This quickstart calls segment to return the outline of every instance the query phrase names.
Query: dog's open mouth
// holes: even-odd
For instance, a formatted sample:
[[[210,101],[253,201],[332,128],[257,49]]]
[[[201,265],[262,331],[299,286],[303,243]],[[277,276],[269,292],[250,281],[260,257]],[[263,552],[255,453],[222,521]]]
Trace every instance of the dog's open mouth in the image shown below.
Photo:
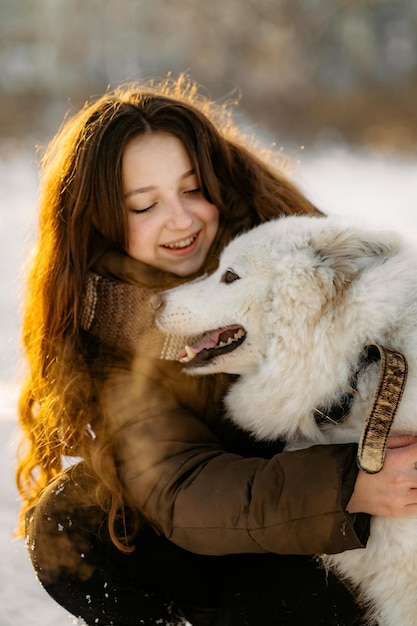
[[[190,346],[188,345],[177,354],[177,359],[187,367],[196,367],[205,365],[210,360],[217,356],[231,352],[239,346],[245,341],[247,333],[243,327],[239,325],[232,325],[226,327],[217,329],[209,332],[198,342]]]

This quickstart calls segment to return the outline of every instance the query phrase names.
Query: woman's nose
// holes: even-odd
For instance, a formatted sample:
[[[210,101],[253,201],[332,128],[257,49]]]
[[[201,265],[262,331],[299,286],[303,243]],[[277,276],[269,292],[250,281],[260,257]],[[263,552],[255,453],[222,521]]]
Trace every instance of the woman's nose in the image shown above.
[[[186,208],[180,200],[176,200],[171,203],[169,208],[169,212],[168,221],[169,226],[174,229],[185,229],[190,227],[193,222],[193,216]]]

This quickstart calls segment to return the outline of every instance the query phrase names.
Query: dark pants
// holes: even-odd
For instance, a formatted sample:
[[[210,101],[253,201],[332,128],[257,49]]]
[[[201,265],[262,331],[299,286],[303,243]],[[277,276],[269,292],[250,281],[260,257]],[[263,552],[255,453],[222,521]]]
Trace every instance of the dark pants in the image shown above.
[[[360,611],[345,587],[331,574],[327,575],[313,559],[302,557],[248,554],[216,557],[196,555],[176,546],[146,525],[139,531],[135,551],[130,554],[119,552],[110,541],[102,513],[88,502],[94,485],[83,475],[81,463],[50,485],[43,493],[38,504],[27,515],[27,536],[29,553],[38,578],[49,594],[72,614],[83,619],[90,626],[184,625],[187,619],[193,626],[337,626],[358,625],[362,623]]]

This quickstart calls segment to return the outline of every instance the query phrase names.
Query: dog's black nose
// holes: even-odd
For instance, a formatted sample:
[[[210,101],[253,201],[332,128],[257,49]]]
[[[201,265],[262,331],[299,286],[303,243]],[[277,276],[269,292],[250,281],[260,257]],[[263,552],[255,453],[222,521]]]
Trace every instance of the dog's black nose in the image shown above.
[[[159,310],[163,306],[164,302],[164,298],[162,294],[158,293],[159,294],[155,294],[150,297],[150,303],[153,309],[155,310]]]

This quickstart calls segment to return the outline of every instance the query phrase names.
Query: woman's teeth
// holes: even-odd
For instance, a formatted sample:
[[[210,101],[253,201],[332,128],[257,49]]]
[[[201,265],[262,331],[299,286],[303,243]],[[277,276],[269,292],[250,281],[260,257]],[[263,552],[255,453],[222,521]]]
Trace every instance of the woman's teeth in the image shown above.
[[[168,244],[164,244],[164,247],[171,249],[178,249],[185,248],[189,246],[195,241],[196,237],[197,236],[192,236],[180,242],[177,242]]]

